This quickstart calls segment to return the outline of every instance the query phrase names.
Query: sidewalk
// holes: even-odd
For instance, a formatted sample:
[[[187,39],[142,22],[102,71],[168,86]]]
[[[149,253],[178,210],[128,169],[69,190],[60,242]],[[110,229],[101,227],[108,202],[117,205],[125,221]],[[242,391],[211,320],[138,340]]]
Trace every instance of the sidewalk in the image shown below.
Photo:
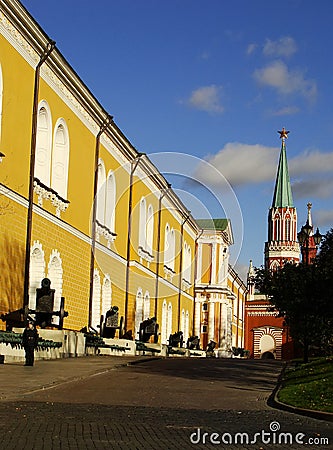
[[[51,360],[36,360],[34,367],[28,367],[21,364],[0,364],[0,401],[8,401],[23,397],[26,394],[43,389],[47,389],[60,384],[89,377],[116,369],[127,364],[133,364],[150,360],[152,358],[145,356],[89,356],[85,357],[69,358]]]

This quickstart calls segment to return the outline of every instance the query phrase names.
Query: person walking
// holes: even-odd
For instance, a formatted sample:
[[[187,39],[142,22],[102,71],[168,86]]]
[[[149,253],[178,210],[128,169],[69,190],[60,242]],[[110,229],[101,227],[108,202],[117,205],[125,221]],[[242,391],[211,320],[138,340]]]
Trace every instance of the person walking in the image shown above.
[[[29,321],[23,333],[22,344],[24,348],[25,352],[25,366],[33,366],[34,362],[34,351],[37,346],[39,337],[33,321]]]

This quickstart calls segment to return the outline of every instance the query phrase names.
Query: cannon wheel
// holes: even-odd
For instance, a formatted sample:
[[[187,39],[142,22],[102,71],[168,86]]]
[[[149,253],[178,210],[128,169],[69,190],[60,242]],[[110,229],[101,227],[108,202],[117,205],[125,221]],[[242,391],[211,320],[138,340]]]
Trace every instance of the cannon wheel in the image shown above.
[[[103,337],[104,337],[104,317],[103,313],[100,317],[100,336]]]
[[[159,329],[159,325],[157,323],[156,326],[154,336],[154,343],[156,344],[158,343],[158,339],[159,333],[158,334]]]
[[[143,333],[144,329],[142,325],[142,323],[140,323],[139,330],[139,341],[143,342]]]
[[[59,322],[58,329],[62,329],[63,327],[63,321],[65,316],[64,303],[65,300],[64,297],[61,297],[60,305],[59,318]]]
[[[123,318],[124,320],[123,316],[121,316],[119,324],[119,339],[121,339],[123,335]]]

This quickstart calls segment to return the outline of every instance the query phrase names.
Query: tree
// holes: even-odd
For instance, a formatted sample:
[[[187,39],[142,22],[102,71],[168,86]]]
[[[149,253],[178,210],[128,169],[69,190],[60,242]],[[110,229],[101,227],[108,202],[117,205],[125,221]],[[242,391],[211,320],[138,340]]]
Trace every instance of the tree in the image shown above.
[[[256,270],[256,288],[268,296],[269,300],[279,312],[280,316],[285,318],[285,322],[289,327],[292,338],[303,345],[304,353],[304,362],[308,362],[309,349],[310,345],[322,348],[327,345],[332,335],[332,298],[329,293],[331,289],[333,271],[326,270],[324,253],[321,262],[317,261],[312,265],[287,263],[281,268],[274,271],[262,268]],[[333,251],[333,245],[324,245],[324,249],[329,248],[325,254],[329,260]],[[330,264],[333,270],[333,264],[330,260]],[[331,238],[333,242],[333,232]]]

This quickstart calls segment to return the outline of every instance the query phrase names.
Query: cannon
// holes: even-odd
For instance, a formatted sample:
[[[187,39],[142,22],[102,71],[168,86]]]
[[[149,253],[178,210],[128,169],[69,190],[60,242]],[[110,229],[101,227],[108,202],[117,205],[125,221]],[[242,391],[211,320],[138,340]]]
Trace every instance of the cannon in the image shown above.
[[[117,328],[119,331],[119,338],[123,337],[122,336],[123,316],[119,317],[119,310],[118,306],[113,306],[105,313],[105,319],[103,322],[103,316],[101,316],[101,336],[104,338],[114,338]]]
[[[36,309],[30,309],[27,305],[23,308],[1,315],[1,319],[6,322],[6,329],[10,330],[14,327],[24,327],[29,318],[42,328],[50,327],[54,327],[59,329],[63,328],[63,319],[68,316],[68,312],[64,308],[65,298],[61,296],[60,307],[59,311],[54,311],[54,300],[55,290],[51,288],[51,280],[45,277],[41,282],[41,287],[36,289]],[[51,323],[54,316],[59,317],[59,324]],[[34,318],[30,316],[34,314]]]
[[[174,347],[183,347],[184,340],[183,337],[183,333],[182,331],[178,331],[173,334],[170,334],[169,341],[169,346]]]
[[[149,342],[151,336],[154,336],[154,343],[158,343],[158,335],[159,325],[157,324],[156,317],[152,317],[145,320],[140,323],[139,330],[139,341],[144,342]]]
[[[187,343],[187,348],[191,350],[200,350],[200,340],[198,336],[192,336],[188,338]]]
[[[64,311],[64,305],[65,299],[61,296],[60,307],[59,311],[54,311],[54,300],[55,290],[51,288],[51,282],[49,278],[44,278],[41,282],[41,288],[36,289],[36,310],[28,309],[28,314],[35,314],[35,324],[40,326],[41,328],[52,327],[56,327],[59,329],[63,329],[63,322],[64,318],[68,316],[68,312]],[[59,324],[52,323],[53,316],[59,317]]]
[[[216,342],[212,340],[209,340],[211,341],[207,344],[206,351],[206,356],[209,357],[215,357],[215,355],[214,350],[216,346]]]

